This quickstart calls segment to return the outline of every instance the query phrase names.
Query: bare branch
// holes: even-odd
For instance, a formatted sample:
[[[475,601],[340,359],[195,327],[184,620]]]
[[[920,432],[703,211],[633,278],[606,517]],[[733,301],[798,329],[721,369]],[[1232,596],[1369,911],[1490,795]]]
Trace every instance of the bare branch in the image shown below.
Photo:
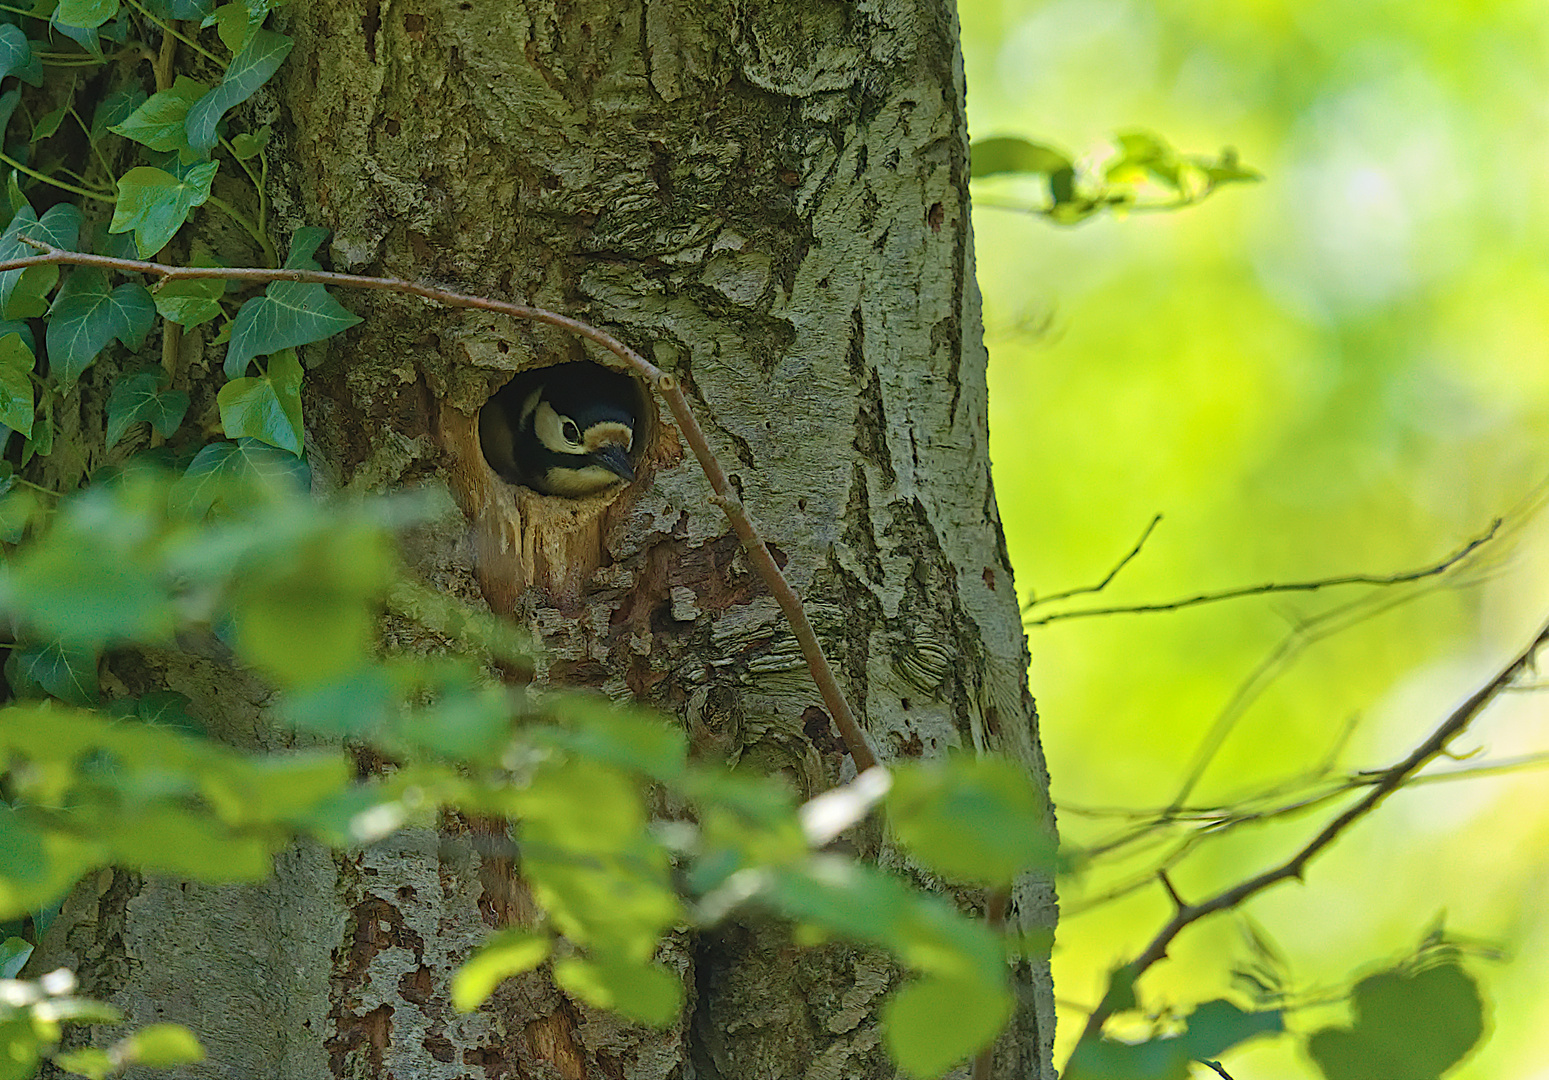
[[[1412,571],[1388,575],[1361,574],[1332,577],[1301,582],[1269,583],[1202,594],[1161,603],[1081,609],[1053,613],[1034,619],[1024,619],[1024,626],[1033,627],[1069,619],[1106,615],[1151,613],[1173,611],[1216,602],[1258,596],[1288,593],[1314,592],[1322,589],[1354,585],[1388,586],[1416,581],[1445,572],[1494,537],[1503,522],[1497,517],[1486,532],[1471,540],[1462,548],[1438,562]]]
[[[1443,754],[1449,742],[1460,734],[1516,677],[1531,666],[1538,651],[1549,639],[1549,623],[1544,624],[1526,647],[1438,725],[1409,755],[1382,772],[1367,794],[1334,818],[1296,853],[1280,865],[1225,890],[1204,901],[1179,909],[1137,958],[1122,969],[1122,977],[1133,981],[1166,955],[1168,946],[1184,929],[1201,919],[1233,908],[1279,882],[1302,877],[1311,861],[1356,822],[1370,813],[1428,762]],[[1097,1041],[1112,1009],[1101,1005],[1090,1015],[1079,1041]]]
[[[1137,557],[1146,541],[1162,519],[1160,512],[1154,516],[1130,551],[1124,555],[1100,582],[1094,585],[1072,589],[1042,597],[1029,596],[1023,607],[1023,611],[1029,611],[1035,606],[1069,598],[1074,596],[1102,592],[1128,563]]]
[[[798,598],[769,553],[766,543],[734,492],[721,465],[712,452],[677,380],[615,337],[587,323],[550,310],[437,288],[402,279],[297,269],[186,267],[67,251],[28,237],[17,237],[43,254],[0,262],[0,272],[50,264],[92,266],[121,273],[148,274],[167,281],[210,279],[308,283],[411,295],[454,308],[473,308],[558,327],[601,346],[637,373],[662,395],[714,491],[713,503],[722,509],[754,566],[791,625],[819,691],[860,773],[877,764]]]

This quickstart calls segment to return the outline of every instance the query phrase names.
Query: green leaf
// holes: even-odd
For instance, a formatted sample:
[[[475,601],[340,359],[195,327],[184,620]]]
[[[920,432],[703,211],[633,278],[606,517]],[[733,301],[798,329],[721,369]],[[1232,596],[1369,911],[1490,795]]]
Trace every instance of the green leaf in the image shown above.
[[[895,770],[893,786],[886,799],[888,817],[901,844],[925,866],[953,880],[1007,886],[1025,869],[1052,866],[1055,852],[1047,804],[1028,776],[1009,759],[959,756],[943,762],[907,763]]]
[[[354,738],[371,739],[379,736],[383,727],[397,707],[398,701],[386,669],[380,664],[372,663],[365,666],[343,678],[284,695],[279,706],[279,715],[286,723],[332,738]]]
[[[7,678],[14,686],[33,687],[68,704],[87,706],[97,703],[100,692],[98,678],[98,655],[94,648],[57,639],[44,646],[14,647],[6,665]]]
[[[682,731],[656,716],[621,711],[610,702],[593,695],[576,693],[553,695],[545,699],[545,708],[560,719],[564,726],[535,732],[546,742],[551,742],[601,763],[639,771],[659,782],[670,783],[682,776],[687,764],[687,744]]]
[[[44,75],[41,60],[34,54],[30,42],[20,28],[11,24],[0,25],[0,78],[10,75],[16,75],[32,86],[40,86]]]
[[[128,812],[102,822],[97,831],[115,863],[138,869],[215,882],[263,880],[272,872],[272,855],[283,839],[278,835],[235,834],[197,812],[170,805],[153,805],[136,812]]]
[[[134,231],[137,248],[143,258],[150,258],[162,249],[186,220],[191,210],[203,204],[209,196],[211,184],[218,168],[218,162],[210,161],[193,166],[182,179],[158,168],[143,166],[133,168],[118,181],[118,199],[109,231],[115,233]]]
[[[93,29],[106,23],[118,13],[120,0],[60,0],[55,16],[59,26],[86,29]]]
[[[251,33],[261,25],[268,13],[267,5],[252,5],[239,0],[218,7],[202,24],[207,26],[213,23],[222,42],[232,54],[240,53],[247,43]]]
[[[974,180],[997,174],[1016,173],[1051,175],[1074,166],[1069,156],[1049,146],[1014,137],[995,137],[972,141],[971,147],[971,173]]]
[[[667,1027],[681,1012],[684,994],[681,982],[673,972],[658,964],[642,964],[608,957],[588,959],[569,957],[554,963],[554,980],[560,988],[595,1007],[619,1013],[626,1017],[658,1027]]]
[[[24,437],[31,437],[35,403],[31,374],[35,365],[35,357],[19,333],[11,332],[0,338],[0,423],[18,432]]]
[[[185,123],[189,108],[210,90],[206,85],[183,75],[178,75],[173,87],[153,95],[120,122],[108,129],[160,152],[183,151],[191,157],[197,156],[188,144]]]
[[[0,261],[39,254],[37,249],[20,241],[22,236],[46,242],[63,249],[74,249],[77,245],[82,218],[80,210],[71,204],[59,203],[52,207],[39,219],[28,205],[16,213],[0,238]],[[7,320],[33,318],[43,315],[48,309],[46,297],[60,278],[58,265],[39,265],[0,273],[0,316]]]
[[[106,443],[110,449],[119,442],[133,423],[148,422],[156,433],[164,438],[170,436],[181,424],[189,405],[189,396],[186,391],[165,388],[166,374],[163,369],[155,368],[120,377],[114,384],[108,400]]]
[[[330,230],[322,227],[312,226],[302,226],[292,234],[289,252],[284,266],[288,269],[321,270],[321,266],[315,257],[317,249],[329,238]]]
[[[235,56],[221,83],[195,105],[187,116],[188,143],[196,150],[207,151],[218,142],[218,124],[228,110],[245,101],[270,79],[293,47],[292,38],[269,30],[260,29],[255,31],[240,53]]]
[[[116,125],[128,118],[147,98],[145,91],[136,84],[107,93],[100,101],[94,110],[88,133],[90,142],[97,143]]]
[[[35,883],[45,876],[47,868],[47,856],[42,839],[36,830],[8,805],[0,801],[0,876],[8,880],[25,883]],[[7,940],[5,965],[9,967],[17,954]],[[22,965],[16,964],[15,970],[0,974],[0,978],[12,978]]]
[[[55,1054],[52,1058],[53,1063],[65,1071],[88,1077],[91,1080],[106,1080],[115,1070],[114,1062],[106,1051],[96,1048],[87,1047]]]
[[[1438,1078],[1460,1061],[1475,1047],[1484,1033],[1484,1003],[1471,977],[1454,963],[1446,963],[1415,972],[1389,971],[1365,978],[1356,986],[1351,999],[1356,1023],[1350,1028],[1323,1028],[1307,1040],[1307,1052],[1328,1080],[1368,1080],[1372,1077]]]
[[[37,1071],[43,1046],[31,1020],[27,1015],[7,1012],[6,1016],[0,1017],[0,1080],[30,1080]]]
[[[304,438],[300,394],[302,370],[293,350],[286,349],[272,355],[264,376],[233,379],[220,389],[217,397],[223,430],[231,438],[252,438],[301,456]]]
[[[277,282],[268,286],[264,294],[244,302],[234,321],[224,366],[227,378],[236,379],[244,375],[253,357],[320,341],[346,330],[362,321],[332,298],[321,285],[290,282]]]
[[[366,521],[330,521],[326,529],[314,518],[285,549],[258,550],[250,526],[234,526],[235,547],[224,557],[220,571],[228,574],[231,559],[244,561],[244,574],[233,582],[232,613],[237,653],[286,688],[309,687],[344,678],[358,670],[372,653],[378,607],[397,566],[386,530]],[[223,555],[219,546],[206,549],[204,558]],[[188,564],[186,573],[199,568]]]
[[[22,969],[34,950],[34,946],[20,938],[12,936],[0,943],[0,979],[14,979]],[[10,877],[10,853],[5,845],[0,845],[0,859],[4,859],[4,873]],[[0,835],[9,841],[9,835],[5,832],[4,819],[10,812],[9,807],[0,807]],[[41,845],[38,845],[38,851],[41,856]]]
[[[406,745],[457,760],[494,762],[511,738],[511,705],[503,687],[459,687],[448,688],[435,703],[412,714],[400,727],[398,736]]]
[[[136,1032],[120,1044],[122,1057],[125,1061],[154,1068],[166,1068],[199,1062],[205,1059],[205,1053],[197,1038],[187,1028],[177,1024],[164,1023],[150,1025]]]
[[[157,691],[145,695],[136,703],[135,715],[150,726],[169,728],[182,733],[203,738],[207,730],[188,711],[191,701],[186,695],[173,691]]]
[[[951,1066],[992,1043],[1010,1015],[1014,1004],[1008,988],[975,981],[944,978],[923,978],[903,987],[885,1004],[882,1015],[888,1049],[900,1066],[915,1077],[934,1077],[946,1072]]]
[[[1259,1035],[1284,1032],[1283,1014],[1278,1010],[1246,1011],[1223,998],[1200,1004],[1186,1019],[1188,1029],[1181,1037],[1187,1046],[1189,1056],[1194,1060],[1203,1060],[1217,1057],[1244,1042]]]
[[[90,54],[97,62],[102,62],[104,58],[97,28],[79,27],[60,22],[57,9],[50,17],[50,25],[51,29],[74,41]]]
[[[187,328],[203,324],[221,313],[220,299],[226,292],[226,282],[216,278],[204,279],[184,279],[167,281],[151,292],[157,311],[163,318]],[[193,266],[214,265],[207,257],[195,257]]]
[[[240,160],[247,160],[260,154],[266,149],[270,142],[273,130],[266,123],[255,132],[250,133],[246,132],[240,133],[232,138],[232,146],[235,156]]]
[[[534,969],[549,957],[550,945],[548,936],[517,929],[508,929],[494,935],[454,973],[451,985],[453,1006],[461,1012],[468,1012],[479,1007],[504,979]]]
[[[205,447],[197,454],[173,489],[172,502],[184,513],[199,517],[230,502],[251,505],[253,492],[270,488],[306,491],[310,489],[310,474],[304,459],[251,439],[236,441],[224,441]]]
[[[72,385],[109,342],[115,338],[132,350],[139,349],[154,322],[155,306],[145,286],[135,283],[125,283],[110,291],[107,272],[97,267],[79,267],[72,272],[60,289],[51,308],[46,337],[52,372],[64,386]]]
[[[34,127],[30,141],[36,143],[50,137],[55,134],[69,111],[69,106],[63,106],[47,113],[40,117]]]

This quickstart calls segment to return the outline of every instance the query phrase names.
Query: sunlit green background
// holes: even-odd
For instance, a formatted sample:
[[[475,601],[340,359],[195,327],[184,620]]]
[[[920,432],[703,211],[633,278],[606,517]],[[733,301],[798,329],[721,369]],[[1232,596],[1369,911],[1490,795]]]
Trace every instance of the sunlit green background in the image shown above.
[[[1464,574],[1302,652],[1239,723],[1189,802],[1225,802],[1318,765],[1348,722],[1358,722],[1339,765],[1376,768],[1395,760],[1528,640],[1549,611],[1549,525],[1524,510],[1549,474],[1549,17],[1544,3],[1135,0],[961,0],[972,135],[1020,134],[1098,155],[1115,130],[1149,128],[1184,150],[1213,154],[1229,143],[1267,176],[1262,184],[1225,189],[1194,209],[1058,228],[1033,215],[982,207],[974,215],[991,361],[992,443],[998,491],[1020,591],[1051,592],[1100,580],[1157,512],[1166,516],[1141,555],[1099,599],[1135,603],[1262,581],[1409,570],[1440,559],[1505,515],[1504,535]],[[1406,952],[1441,913],[1450,931],[1503,944],[1507,963],[1473,963],[1492,1005],[1490,1041],[1451,1076],[1516,1080],[1549,1076],[1549,771],[1530,768],[1499,776],[1431,784],[1397,796],[1312,867],[1306,885],[1284,884],[1251,904],[1250,913],[1289,956],[1301,987],[1331,986]],[[1060,622],[1030,631],[1033,677],[1064,835],[1079,843],[1110,835],[1123,821],[1078,816],[1075,807],[1161,807],[1177,793],[1206,733],[1238,687],[1302,619],[1364,594],[1352,589],[1160,614]],[[1131,861],[1068,883],[1055,957],[1062,1060],[1110,965],[1133,957],[1171,911],[1160,885],[1076,915],[1086,899],[1146,864]],[[1141,985],[1149,1005],[1186,1005],[1220,993],[1245,950],[1232,915],[1188,931]],[[1205,846],[1172,877],[1188,900],[1267,868],[1314,833],[1330,810]],[[1522,693],[1498,704],[1455,745],[1479,759],[1435,765],[1435,772],[1549,749],[1545,696]],[[1223,1061],[1239,1080],[1317,1076],[1290,1040],[1246,1048]],[[1348,1018],[1337,1007],[1290,1018],[1303,1031]],[[1014,186],[985,183],[975,198],[1015,198]]]

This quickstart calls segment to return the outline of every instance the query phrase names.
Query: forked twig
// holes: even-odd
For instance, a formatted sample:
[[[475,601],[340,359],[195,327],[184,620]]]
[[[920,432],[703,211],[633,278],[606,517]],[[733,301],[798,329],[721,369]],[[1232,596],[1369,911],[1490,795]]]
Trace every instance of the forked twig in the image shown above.
[[[1444,753],[1450,741],[1458,735],[1533,662],[1539,650],[1549,641],[1549,623],[1543,624],[1526,647],[1442,721],[1425,740],[1400,761],[1381,771],[1366,795],[1326,824],[1323,829],[1285,862],[1198,903],[1182,905],[1137,958],[1115,973],[1114,979],[1130,985],[1151,966],[1165,957],[1172,941],[1190,925],[1206,917],[1233,908],[1262,891],[1285,880],[1302,877],[1308,864],[1340,835],[1373,810],[1424,765]],[[1104,1024],[1114,1010],[1107,996],[1090,1015],[1077,1044],[1099,1040]]]

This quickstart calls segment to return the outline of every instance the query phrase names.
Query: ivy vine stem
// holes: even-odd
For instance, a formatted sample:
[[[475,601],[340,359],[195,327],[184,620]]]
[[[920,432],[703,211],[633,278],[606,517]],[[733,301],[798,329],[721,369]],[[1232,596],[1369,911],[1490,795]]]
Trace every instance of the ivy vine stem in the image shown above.
[[[0,162],[31,178],[77,195],[81,197],[109,203],[117,203],[116,196],[95,191],[60,180],[32,169],[0,152]]]
[[[208,59],[224,68],[227,63],[218,56],[201,46],[195,41],[177,31],[168,23],[158,18],[150,12],[140,3],[135,0],[128,0],[129,5],[135,9],[148,22],[172,37],[193,49]]]
[[[223,212],[236,224],[240,227],[258,244],[265,259],[271,265],[280,261],[272,242],[260,226],[223,199],[209,194],[205,201]]]
[[[725,514],[754,567],[789,622],[814,681],[859,773],[879,764],[840,686],[801,601],[784,576],[710,446],[677,379],[610,334],[586,322],[547,309],[442,289],[403,279],[287,268],[182,267],[71,251],[22,235],[20,241],[41,251],[39,255],[0,261],[0,272],[42,264],[92,266],[121,273],[146,274],[168,281],[209,279],[304,283],[412,295],[450,307],[486,310],[523,321],[538,322],[566,330],[607,350],[648,382],[661,395],[714,492],[710,501]]]

